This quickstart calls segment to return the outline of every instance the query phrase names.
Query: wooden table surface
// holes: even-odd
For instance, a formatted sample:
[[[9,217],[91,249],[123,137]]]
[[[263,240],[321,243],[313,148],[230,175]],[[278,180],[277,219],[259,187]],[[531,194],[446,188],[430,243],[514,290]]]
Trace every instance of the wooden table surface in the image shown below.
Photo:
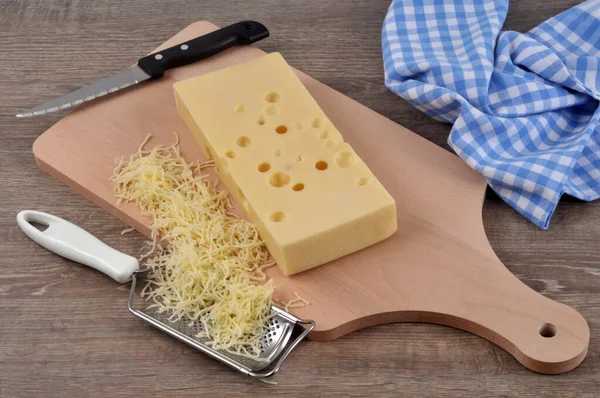
[[[123,252],[137,253],[144,241],[140,234],[119,235],[125,225],[37,169],[30,149],[35,138],[59,119],[58,114],[24,120],[15,118],[14,114],[121,69],[195,20],[209,20],[221,26],[245,18],[260,20],[273,34],[259,46],[266,51],[279,51],[294,66],[443,147],[450,128],[425,116],[388,91],[383,83],[380,31],[389,0],[353,1],[324,0],[304,1],[255,0],[218,2],[143,0],[38,0],[22,1],[0,0],[0,14],[0,288],[0,397],[59,396],[246,396],[250,395],[329,396],[337,395],[410,396],[597,396],[600,392],[600,203],[561,202],[548,231],[541,231],[495,197],[485,202],[483,218],[488,236],[499,257],[515,275],[537,291],[579,310],[592,328],[589,355],[577,369],[557,377],[533,374],[500,348],[474,335],[442,326],[418,324],[393,324],[369,328],[328,343],[303,342],[275,378],[277,386],[263,384],[246,378],[132,317],[126,309],[127,286],[119,286],[106,276],[64,260],[33,243],[18,228],[14,218],[20,209],[38,209],[69,219]],[[505,29],[524,31],[579,2],[574,0],[512,1]]]

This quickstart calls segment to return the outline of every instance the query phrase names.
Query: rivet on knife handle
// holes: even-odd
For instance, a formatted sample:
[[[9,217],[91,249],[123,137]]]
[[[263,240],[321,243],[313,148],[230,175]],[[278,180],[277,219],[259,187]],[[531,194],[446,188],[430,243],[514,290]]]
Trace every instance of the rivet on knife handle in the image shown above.
[[[142,58],[138,61],[138,65],[153,79],[162,77],[166,70],[190,64],[209,57],[235,45],[251,44],[269,36],[269,32],[265,26],[255,21],[242,21],[191,40],[176,46],[171,47],[161,51]]]
[[[252,44],[269,36],[269,32],[265,26],[255,21],[242,21],[188,41],[141,58],[136,66],[122,71],[41,105],[16,115],[18,117],[27,117],[40,115],[72,107],[105,95],[150,79],[161,78],[166,70],[190,64],[209,57],[236,45]]]

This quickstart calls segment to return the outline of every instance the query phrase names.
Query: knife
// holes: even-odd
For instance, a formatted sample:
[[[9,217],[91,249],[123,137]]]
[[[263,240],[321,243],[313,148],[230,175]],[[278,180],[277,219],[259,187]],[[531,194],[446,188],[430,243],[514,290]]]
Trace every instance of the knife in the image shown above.
[[[16,115],[18,117],[31,117],[69,108],[145,81],[161,78],[166,70],[186,65],[202,60],[225,50],[235,45],[252,44],[269,36],[269,31],[264,25],[255,21],[242,21],[174,46],[149,55],[138,60],[137,65],[91,84],[82,88]]]

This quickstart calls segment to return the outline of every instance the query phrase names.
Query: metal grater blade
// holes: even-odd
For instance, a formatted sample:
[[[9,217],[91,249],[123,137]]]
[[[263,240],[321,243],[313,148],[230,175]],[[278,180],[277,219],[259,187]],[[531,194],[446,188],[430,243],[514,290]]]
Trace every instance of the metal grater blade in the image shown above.
[[[314,327],[314,322],[300,319],[278,307],[272,306],[273,317],[269,322],[267,331],[260,341],[262,350],[258,360],[236,355],[220,350],[216,350],[206,344],[210,339],[197,337],[198,333],[202,331],[203,325],[199,322],[191,322],[185,319],[175,322],[170,321],[168,313],[160,313],[155,310],[141,310],[133,308],[133,304],[137,279],[137,275],[143,274],[149,270],[139,270],[132,275],[132,284],[128,304],[129,310],[135,315],[168,334],[245,374],[257,378],[262,378],[271,376],[277,372],[287,357],[296,346]],[[309,325],[294,341],[288,344],[297,324]],[[269,372],[257,373],[273,364],[279,359]]]
[[[220,350],[215,350],[205,344],[211,339],[198,337],[197,336],[203,329],[203,323],[186,320],[180,320],[176,322],[170,322],[168,313],[160,313],[152,310],[140,310],[149,316],[169,327],[212,350],[229,357],[253,371],[261,370],[270,365],[277,357],[286,345],[290,338],[294,329],[295,323],[276,313],[268,325],[268,330],[261,340],[261,348],[260,361],[255,360],[245,357],[236,355]]]

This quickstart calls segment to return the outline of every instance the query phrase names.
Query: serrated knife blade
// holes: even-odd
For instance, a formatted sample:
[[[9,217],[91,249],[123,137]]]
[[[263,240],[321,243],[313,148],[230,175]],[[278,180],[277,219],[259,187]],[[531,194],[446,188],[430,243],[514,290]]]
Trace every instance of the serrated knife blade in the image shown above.
[[[108,77],[97,81],[87,86],[28,110],[16,115],[18,117],[28,117],[40,115],[66,109],[122,89],[126,88],[152,78],[149,74],[145,72],[138,66],[135,66]]]
[[[149,55],[139,59],[137,65],[113,75],[97,81],[87,86],[33,108],[27,110],[16,115],[21,118],[41,115],[69,108],[137,84],[144,81],[161,78],[166,70],[190,64],[221,52],[235,45],[252,44],[269,36],[269,32],[265,26],[255,21],[242,21]]]

